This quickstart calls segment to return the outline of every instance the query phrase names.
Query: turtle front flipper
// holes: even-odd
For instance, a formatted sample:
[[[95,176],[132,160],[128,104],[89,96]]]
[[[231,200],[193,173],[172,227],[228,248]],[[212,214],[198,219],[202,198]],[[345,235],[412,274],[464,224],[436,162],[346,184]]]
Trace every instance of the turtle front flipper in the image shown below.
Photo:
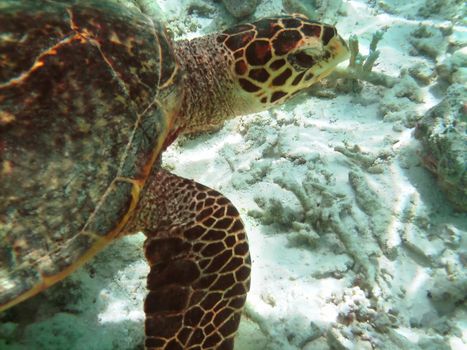
[[[238,328],[241,314],[249,288],[250,274],[250,259],[246,233],[238,212],[231,202],[220,193],[195,182],[158,169],[150,178],[144,189],[137,213],[131,224],[130,231],[140,230],[146,233],[145,254],[151,269],[147,281],[149,292],[146,299],[144,308],[146,315],[145,329],[146,335],[145,345],[147,349],[178,349],[182,350],[197,349],[233,349],[234,337]]]

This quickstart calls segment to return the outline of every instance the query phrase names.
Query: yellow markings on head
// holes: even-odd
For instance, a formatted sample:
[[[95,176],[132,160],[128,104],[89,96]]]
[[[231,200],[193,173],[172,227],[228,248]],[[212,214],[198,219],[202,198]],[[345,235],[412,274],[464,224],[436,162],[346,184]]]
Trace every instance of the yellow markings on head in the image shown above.
[[[226,49],[232,53],[235,60],[232,70],[238,81],[241,89],[249,96],[252,103],[263,109],[273,105],[279,104],[328,75],[338,64],[348,58],[349,52],[344,40],[338,35],[336,29],[332,26],[308,20],[303,15],[266,18],[250,24],[243,24],[225,31],[218,37],[218,41],[223,43]]]

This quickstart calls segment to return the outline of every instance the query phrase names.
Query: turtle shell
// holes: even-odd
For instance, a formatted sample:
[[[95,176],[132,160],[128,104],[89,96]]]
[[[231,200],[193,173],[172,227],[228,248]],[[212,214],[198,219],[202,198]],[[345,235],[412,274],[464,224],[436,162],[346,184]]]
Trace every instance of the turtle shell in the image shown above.
[[[162,27],[135,9],[130,9],[104,1],[87,1],[3,0],[0,10],[0,309],[4,309],[38,292],[61,279],[95,254],[121,232],[138,200],[139,192],[164,145],[173,115],[165,102],[178,93],[176,81],[178,72],[171,45]]]

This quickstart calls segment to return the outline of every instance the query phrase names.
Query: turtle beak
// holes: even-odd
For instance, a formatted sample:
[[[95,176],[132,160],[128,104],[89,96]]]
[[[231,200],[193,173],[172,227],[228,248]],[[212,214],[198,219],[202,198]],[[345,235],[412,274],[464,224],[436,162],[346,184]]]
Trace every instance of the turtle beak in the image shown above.
[[[330,57],[326,60],[327,64],[322,64],[323,69],[317,75],[319,78],[315,80],[318,81],[326,77],[334,71],[337,65],[346,60],[350,57],[350,52],[347,44],[341,36],[337,35],[331,39],[327,45],[329,56]]]
[[[350,53],[349,48],[345,40],[339,35],[338,35],[333,38],[332,38],[328,44],[328,48],[329,47],[333,57],[333,59],[336,63],[336,65],[346,60],[350,57]]]

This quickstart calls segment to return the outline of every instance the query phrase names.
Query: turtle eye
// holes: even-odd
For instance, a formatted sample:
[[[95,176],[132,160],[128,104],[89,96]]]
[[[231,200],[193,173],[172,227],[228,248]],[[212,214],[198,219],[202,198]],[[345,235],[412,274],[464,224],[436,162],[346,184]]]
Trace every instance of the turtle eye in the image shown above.
[[[304,51],[300,51],[298,52],[290,55],[290,60],[293,65],[300,70],[302,70],[310,68],[315,65],[316,61],[315,60],[312,56],[308,54]]]

